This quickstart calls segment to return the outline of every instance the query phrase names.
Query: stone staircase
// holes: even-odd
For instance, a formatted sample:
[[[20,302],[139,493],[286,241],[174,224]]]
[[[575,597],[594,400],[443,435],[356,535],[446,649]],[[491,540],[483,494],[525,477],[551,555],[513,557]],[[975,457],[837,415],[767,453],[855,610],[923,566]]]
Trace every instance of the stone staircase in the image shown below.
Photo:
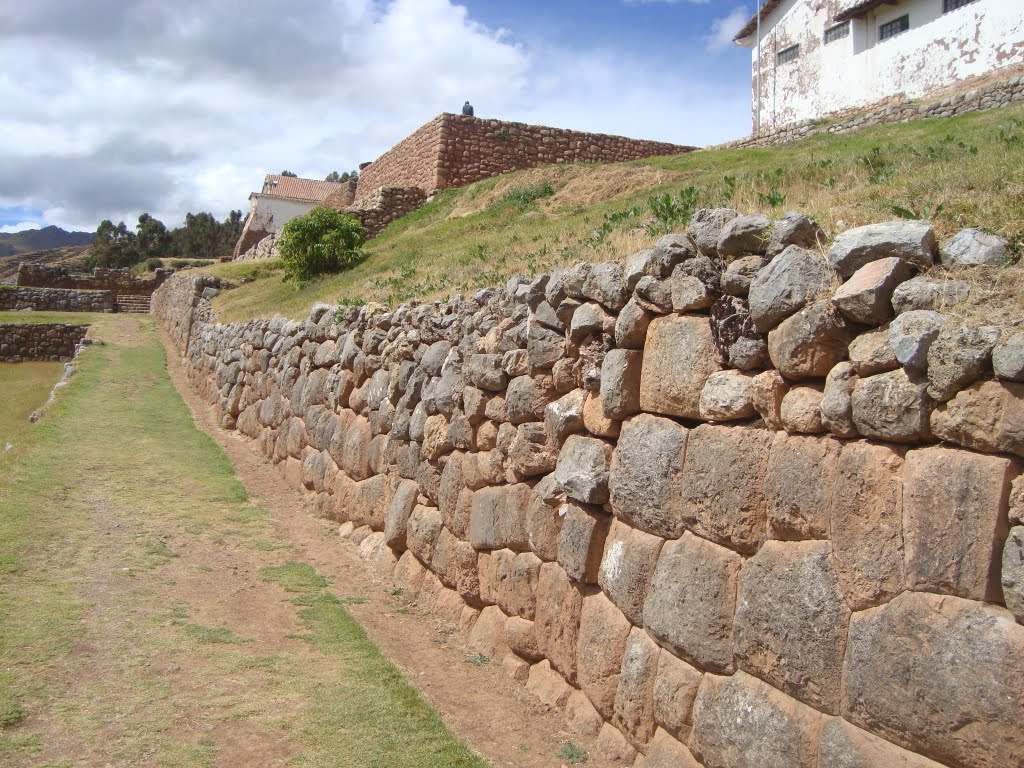
[[[150,313],[151,301],[151,297],[147,295],[116,295],[116,301],[117,311],[123,313],[146,314]]]

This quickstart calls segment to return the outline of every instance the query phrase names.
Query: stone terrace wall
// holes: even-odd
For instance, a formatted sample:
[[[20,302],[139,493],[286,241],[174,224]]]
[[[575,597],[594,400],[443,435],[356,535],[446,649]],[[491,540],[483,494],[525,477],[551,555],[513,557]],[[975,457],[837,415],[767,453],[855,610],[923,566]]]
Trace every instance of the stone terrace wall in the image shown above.
[[[0,310],[21,310],[83,312],[112,312],[114,308],[114,295],[109,291],[12,287],[0,286]]]
[[[51,361],[65,361],[74,358],[76,346],[85,336],[88,330],[88,325],[44,324],[0,324],[0,362]]]
[[[65,268],[25,263],[21,263],[18,271],[17,286],[24,287],[57,288],[80,290],[106,290],[118,295],[149,296],[172,274],[172,270],[157,269],[152,277],[140,278],[133,277],[128,269],[111,269],[95,268],[90,275],[74,273]]]
[[[928,222],[894,222],[842,233],[824,259],[817,225],[794,213],[774,223],[726,210],[698,211],[687,235],[671,235],[620,264],[585,265],[444,302],[387,308],[316,306],[304,322],[274,319],[230,324],[213,323],[199,283],[176,277],[156,294],[157,319],[187,345],[189,379],[219,411],[222,426],[247,434],[354,542],[383,577],[469,634],[469,641],[550,704],[565,707],[574,729],[599,734],[599,749],[644,766],[786,767],[883,766],[985,768],[1024,766],[1024,479],[1024,334],[961,323],[941,312],[971,289],[941,275],[911,276],[936,260],[999,260],[998,244],[972,236],[938,247]]]
[[[929,118],[944,118],[972,112],[981,111],[1024,101],[1024,77],[1015,77],[1008,80],[993,83],[925,104],[903,101],[828,122],[816,121],[802,121],[768,132],[709,148],[710,149],[737,148],[756,146],[772,146],[823,133],[846,133],[877,125]]]
[[[360,171],[354,204],[355,207],[365,207],[381,187],[417,187],[428,192],[439,189],[441,141],[446,115],[439,115]]]
[[[546,164],[563,163],[614,163],[661,155],[669,155],[692,151],[693,147],[600,134],[589,133],[458,115],[446,114],[443,132],[438,188],[460,187],[492,176]]]
[[[347,208],[343,211],[358,218],[366,230],[368,239],[376,236],[392,221],[408,214],[422,205],[428,195],[419,187],[382,187],[371,197],[364,199],[359,207]]]

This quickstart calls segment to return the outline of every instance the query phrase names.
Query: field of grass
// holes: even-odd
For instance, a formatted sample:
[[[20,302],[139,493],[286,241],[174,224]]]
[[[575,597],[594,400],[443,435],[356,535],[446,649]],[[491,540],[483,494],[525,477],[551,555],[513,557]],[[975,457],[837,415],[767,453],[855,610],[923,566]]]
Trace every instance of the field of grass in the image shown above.
[[[440,193],[424,207],[397,221],[366,246],[366,258],[351,271],[319,280],[300,289],[282,283],[275,262],[215,265],[206,270],[242,284],[214,300],[220,318],[227,321],[279,314],[299,318],[315,303],[397,302],[435,297],[500,284],[513,274],[538,274],[573,262],[623,259],[667,231],[682,229],[693,208],[727,205],[746,213],[760,211],[774,217],[794,208],[814,216],[830,235],[854,226],[897,218],[898,214],[931,219],[941,238],[969,225],[991,230],[1010,238],[1019,257],[1024,240],[1024,105],[986,112],[876,127],[845,135],[820,135],[778,147],[702,151],[611,166],[554,166],[515,173]]]
[[[73,325],[91,324],[110,315],[101,313],[48,312],[23,311],[19,312],[0,312],[0,324],[42,324],[59,323]]]
[[[196,427],[168,377],[164,355],[149,318],[108,314],[95,329],[106,344],[92,347],[81,360],[79,372],[34,430],[26,449],[0,483],[0,764],[12,767],[79,765],[199,766],[230,765],[481,767],[485,764],[453,737],[416,691],[364,636],[326,581],[305,564],[287,560],[268,514],[250,501],[223,451]],[[266,627],[294,627],[274,636]]]
[[[62,374],[64,364],[57,362],[29,362],[25,363],[0,363],[0,390],[3,394],[3,406],[0,410],[0,480],[4,477],[14,459],[22,453],[24,444],[32,427],[28,419],[32,412],[38,410],[46,401],[52,388]]]

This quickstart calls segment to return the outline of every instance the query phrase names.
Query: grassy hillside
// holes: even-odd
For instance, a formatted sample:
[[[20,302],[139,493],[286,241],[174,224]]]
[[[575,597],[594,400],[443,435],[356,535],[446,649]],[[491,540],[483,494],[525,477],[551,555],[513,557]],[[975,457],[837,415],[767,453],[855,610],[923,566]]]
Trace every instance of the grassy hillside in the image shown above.
[[[989,229],[1011,238],[1018,258],[1024,243],[1024,105],[940,120],[928,120],[870,128],[853,134],[816,136],[780,147],[705,151],[610,166],[554,166],[511,174],[438,194],[429,204],[393,224],[366,246],[366,259],[354,269],[298,289],[282,283],[275,262],[220,264],[207,271],[244,284],[219,296],[215,304],[222,320],[237,320],[277,313],[299,318],[317,301],[340,303],[375,301],[390,303],[441,296],[497,284],[518,273],[534,275],[580,260],[599,261],[621,259],[653,242],[663,232],[683,229],[693,208],[727,205],[746,213],[761,211],[774,218],[793,208],[814,215],[830,235],[847,228],[897,218],[896,207],[907,217],[931,218],[942,238],[968,225]]]
[[[14,277],[17,273],[18,267],[21,262],[35,263],[51,266],[61,266],[75,268],[81,268],[88,256],[91,249],[91,245],[77,245],[22,252],[16,252],[12,254],[4,255],[0,252],[0,280]]]

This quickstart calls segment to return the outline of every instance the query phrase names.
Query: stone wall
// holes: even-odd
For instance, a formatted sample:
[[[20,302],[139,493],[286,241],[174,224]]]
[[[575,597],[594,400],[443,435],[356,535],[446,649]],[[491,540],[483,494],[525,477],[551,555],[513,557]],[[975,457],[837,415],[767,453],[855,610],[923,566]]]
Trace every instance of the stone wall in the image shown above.
[[[417,187],[381,187],[370,197],[363,199],[359,206],[344,209],[344,211],[358,218],[366,230],[367,239],[375,237],[391,222],[419,208],[424,202],[427,196],[423,190]]]
[[[361,171],[355,205],[360,208],[381,187],[417,187],[429,194],[435,190],[462,186],[500,174],[546,164],[579,162],[594,163],[622,162],[651,156],[675,154],[691,151],[692,147],[488,119],[446,113],[435,118]]]
[[[738,148],[756,146],[772,146],[823,133],[846,133],[877,125],[930,118],[944,118],[972,112],[981,111],[1024,101],[1024,77],[1014,77],[923,104],[911,101],[899,101],[867,111],[858,111],[852,114],[826,120],[809,120],[796,123],[768,132],[713,147],[708,149]]]
[[[88,331],[88,325],[46,324],[12,324],[2,323],[0,327],[0,362],[51,361],[67,361],[74,357],[76,348]]]
[[[597,734],[601,751],[644,766],[948,766],[978,768],[1024,765],[1024,478],[1024,333],[958,321],[948,310],[971,291],[932,262],[980,263],[1000,259],[1000,243],[970,231],[939,247],[928,222],[891,222],[841,233],[824,257],[817,225],[796,213],[775,222],[722,209],[698,212],[686,235],[670,235],[621,264],[584,265],[442,302],[387,307],[314,307],[307,319],[216,324],[195,278],[176,277],[157,292],[154,312],[185,349],[189,380],[219,411],[222,426],[250,436],[323,515],[336,521],[381,576],[468,634],[468,642],[553,706],[564,706],[573,729]]]
[[[66,268],[26,263],[22,263],[18,269],[17,285],[23,287],[57,288],[79,290],[101,290],[110,291],[116,295],[150,296],[174,271],[159,269],[150,276],[140,278],[134,277],[128,269],[110,269],[96,268],[89,274],[75,273]]]
[[[109,291],[37,288],[0,286],[0,311],[22,310],[75,312],[112,312],[114,308],[114,295]]]
[[[270,234],[265,236],[249,248],[244,252],[235,257],[235,260],[259,260],[272,258],[276,258],[279,256],[276,244],[278,235],[274,234]]]

